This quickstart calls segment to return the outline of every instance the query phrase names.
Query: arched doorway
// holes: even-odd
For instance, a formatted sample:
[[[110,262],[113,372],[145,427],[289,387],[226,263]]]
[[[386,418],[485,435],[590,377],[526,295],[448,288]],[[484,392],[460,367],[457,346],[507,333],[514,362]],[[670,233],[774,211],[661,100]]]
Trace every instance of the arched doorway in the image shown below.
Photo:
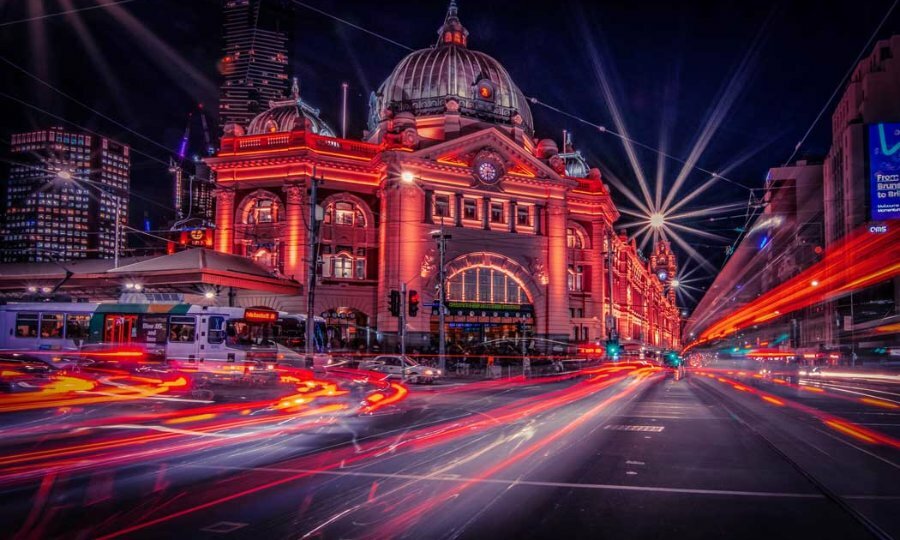
[[[338,307],[321,313],[321,315],[325,320],[325,345],[331,350],[338,351],[342,350],[349,351],[367,350],[374,341],[375,330],[369,328],[369,316],[361,311],[350,307]]]
[[[447,308],[447,336],[450,343],[465,350],[482,343],[514,344],[535,334],[535,310],[532,296],[527,285],[524,269],[506,257],[492,254],[478,254],[459,259],[448,265],[446,286]],[[438,309],[434,309],[432,315],[433,332],[437,331]]]

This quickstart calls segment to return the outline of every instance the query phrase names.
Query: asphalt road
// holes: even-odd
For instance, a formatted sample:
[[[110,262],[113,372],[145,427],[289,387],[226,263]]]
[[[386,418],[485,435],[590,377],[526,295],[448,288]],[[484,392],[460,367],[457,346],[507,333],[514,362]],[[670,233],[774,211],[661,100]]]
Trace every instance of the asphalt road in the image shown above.
[[[573,378],[416,387],[401,401],[368,414],[236,411],[212,420],[195,415],[162,431],[145,419],[128,428],[74,432],[66,428],[14,443],[5,454],[32,460],[13,463],[25,476],[0,476],[0,514],[7,530],[24,538],[556,538],[842,538],[900,537],[900,478],[897,433],[900,415],[890,404],[890,384],[864,390],[880,397],[872,403],[858,401],[861,396],[816,384],[778,383],[732,372],[704,370],[679,378],[655,368],[611,369]],[[209,421],[241,423],[204,428]],[[65,454],[75,443],[82,453]]]

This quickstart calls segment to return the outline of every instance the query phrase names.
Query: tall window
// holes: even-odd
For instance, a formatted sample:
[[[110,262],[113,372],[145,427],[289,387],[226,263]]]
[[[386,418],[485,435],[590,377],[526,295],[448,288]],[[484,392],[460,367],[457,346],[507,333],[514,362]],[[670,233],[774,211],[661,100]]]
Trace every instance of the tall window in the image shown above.
[[[463,218],[469,220],[478,220],[478,205],[476,200],[467,198],[463,200]]]
[[[530,226],[530,207],[520,205],[516,207],[516,224],[519,226]]]
[[[526,304],[530,302],[525,291],[516,279],[502,270],[491,267],[476,266],[464,269],[450,276],[447,284],[448,300],[460,302],[475,302],[517,304]]]
[[[353,270],[353,259],[348,253],[341,253],[333,258],[333,276],[336,278],[348,279],[353,277],[352,268]]]
[[[495,223],[500,224],[504,223],[504,204],[500,202],[492,202],[490,205],[490,217],[491,223]]]
[[[583,267],[580,265],[569,265],[567,282],[569,291],[583,291]]]
[[[434,206],[433,215],[436,217],[452,217],[451,205],[450,201],[451,199],[450,195],[444,194],[434,194]]]

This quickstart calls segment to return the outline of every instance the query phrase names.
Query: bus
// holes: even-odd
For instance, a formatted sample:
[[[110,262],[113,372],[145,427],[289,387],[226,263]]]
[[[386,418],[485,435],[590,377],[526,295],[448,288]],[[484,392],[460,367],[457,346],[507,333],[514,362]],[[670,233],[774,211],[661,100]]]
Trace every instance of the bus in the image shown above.
[[[204,372],[244,372],[237,366],[243,366],[252,371],[274,371],[274,364],[277,360],[277,348],[272,339],[278,312],[267,308],[250,308],[203,306],[180,303],[152,303],[134,304],[112,303],[11,303],[0,306],[0,350],[22,352],[53,351],[77,353],[88,358],[100,355],[112,357],[111,352],[140,353],[142,357],[163,359],[173,367]]]

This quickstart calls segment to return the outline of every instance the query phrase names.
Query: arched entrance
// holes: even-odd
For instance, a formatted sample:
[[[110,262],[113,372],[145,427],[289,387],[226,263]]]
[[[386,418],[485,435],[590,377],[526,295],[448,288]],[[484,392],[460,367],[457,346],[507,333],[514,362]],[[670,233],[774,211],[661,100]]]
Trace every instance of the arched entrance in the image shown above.
[[[350,307],[339,307],[320,313],[325,320],[325,345],[331,350],[350,350],[354,351],[362,349],[367,350],[372,342],[374,342],[375,330],[369,328],[369,316],[361,311]]]
[[[446,281],[447,313],[446,319],[448,341],[465,349],[484,342],[514,342],[524,337],[532,337],[535,332],[535,313],[533,296],[529,289],[530,279],[523,267],[506,257],[488,253],[477,253],[458,258],[447,265]],[[432,331],[437,332],[438,311],[434,309],[432,315]]]

